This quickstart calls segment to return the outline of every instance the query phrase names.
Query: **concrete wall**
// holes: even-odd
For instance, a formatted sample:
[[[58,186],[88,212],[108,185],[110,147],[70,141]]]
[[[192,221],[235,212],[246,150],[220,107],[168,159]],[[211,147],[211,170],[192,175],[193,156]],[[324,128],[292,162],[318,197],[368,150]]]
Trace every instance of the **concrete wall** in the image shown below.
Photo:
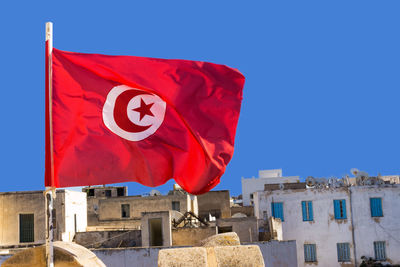
[[[115,249],[98,249],[92,250],[101,261],[107,266],[113,266],[126,267],[130,266],[145,267],[157,267],[158,254],[160,250],[169,247],[158,248],[160,247],[153,247],[151,248],[137,248]],[[285,242],[271,241],[273,242],[268,242],[246,243],[246,245],[258,245],[262,253],[266,267],[288,267],[297,266],[296,257],[296,245],[295,241],[283,241]]]
[[[172,202],[176,201],[180,202],[180,212],[184,213],[187,211],[191,211],[193,206],[196,212],[197,208],[195,198],[192,204],[191,198],[186,194],[173,194],[175,195],[152,196],[146,197],[134,196],[130,196],[111,198],[87,198],[88,208],[88,225],[93,230],[97,229],[94,226],[107,229],[107,227],[110,229],[138,229],[141,223],[140,221],[142,212],[148,212],[167,211],[172,209]],[[122,218],[121,213],[121,204],[130,204],[130,218]]]
[[[231,217],[230,204],[230,195],[228,190],[223,190],[219,191],[211,191],[201,195],[197,196],[198,207],[199,213],[199,217],[208,219],[208,215],[210,212],[213,213],[213,211],[218,210],[220,214],[220,218],[227,218]]]
[[[128,231],[100,231],[80,232],[76,233],[74,240],[76,243],[88,248],[107,248],[130,247],[138,247],[142,246],[141,235],[141,230],[130,230]]]
[[[172,244],[172,234],[171,227],[172,229],[171,220],[171,211],[164,211],[162,212],[158,212],[142,213],[141,223],[142,245],[144,247],[148,247],[150,244],[149,237],[150,239],[150,229],[149,220],[152,219],[156,219],[161,218],[162,228],[162,234],[163,246],[171,246]]]
[[[351,187],[352,196],[354,229],[356,249],[356,255],[359,260],[361,256],[374,257],[374,252],[373,241],[386,241],[386,249],[387,263],[400,264],[400,192],[400,185],[385,185],[384,187],[374,186]],[[371,217],[370,206],[370,198],[374,198],[376,197],[382,198],[382,203],[383,217]]]
[[[201,227],[197,228],[181,228],[173,229],[172,232],[172,245],[175,246],[201,246],[200,241],[216,234],[217,234],[217,228],[215,227]]]
[[[271,240],[273,241],[265,242],[245,243],[245,245],[258,245],[260,249],[264,259],[265,267],[292,267],[297,266],[296,245],[296,241],[281,241]]]
[[[349,199],[349,191],[345,187],[333,190],[322,189],[282,190],[258,192],[258,211],[256,215],[259,216],[265,212],[269,218],[272,214],[271,207],[271,202],[283,202],[284,221],[282,223],[282,240],[297,240],[297,256],[298,266],[308,266],[304,259],[304,244],[316,244],[317,264],[321,266],[340,266],[337,259],[337,243],[350,243],[350,247],[352,262],[354,266],[354,261],[352,235],[351,215]],[[345,199],[346,203],[347,219],[341,220],[335,220],[334,217],[333,199]],[[307,201],[309,200],[313,201],[313,215],[314,221],[303,221],[301,201]]]
[[[254,216],[254,207],[252,206],[235,206],[231,207],[231,216],[233,216],[237,213],[241,213],[247,215],[245,216],[250,217]]]
[[[219,227],[232,227],[232,232],[234,232],[239,236],[240,242],[253,242],[258,241],[258,227],[257,218],[253,217],[246,217],[242,218],[235,218],[217,219],[216,222],[216,226]]]
[[[45,199],[42,191],[23,191],[21,192],[14,192],[0,193],[0,226],[0,246],[12,246],[32,244],[43,244],[45,240]],[[74,235],[74,214],[77,214],[77,230],[86,231],[86,194],[79,192],[74,192],[66,190],[57,190],[56,198],[54,202],[54,206],[56,217],[54,240],[71,241]],[[19,243],[19,214],[34,214],[34,242],[30,243]]]
[[[400,185],[386,185],[376,186],[358,186],[322,189],[282,190],[259,192],[255,193],[255,214],[258,218],[271,217],[271,202],[283,202],[284,220],[282,224],[282,240],[297,240],[297,248],[298,266],[309,266],[304,260],[304,243],[316,244],[317,262],[313,265],[326,266],[344,266],[337,260],[337,243],[349,243],[351,261],[344,264],[354,265],[357,261],[358,266],[361,262],[361,256],[374,257],[373,241],[386,241],[386,255],[390,263],[400,264],[400,254],[396,253],[400,248],[400,232],[398,227],[400,219]],[[369,197],[382,197],[384,217],[371,218]],[[333,199],[346,199],[347,219],[337,220],[334,217]],[[312,201],[313,209],[313,221],[302,221],[301,201]],[[352,232],[354,228],[354,243]]]
[[[62,234],[62,241],[72,241],[75,234],[75,230],[78,232],[82,232],[86,231],[87,223],[87,206],[86,195],[85,193],[70,191],[65,191],[65,203],[64,207],[65,211],[65,215],[64,219],[65,223],[65,228]]]
[[[257,191],[264,191],[264,185],[267,184],[291,183],[295,183],[299,182],[299,177],[297,176],[282,177],[282,169],[277,170],[263,170],[259,172],[259,178],[242,178],[242,190],[243,206],[248,206],[253,205],[253,201],[250,195]]]

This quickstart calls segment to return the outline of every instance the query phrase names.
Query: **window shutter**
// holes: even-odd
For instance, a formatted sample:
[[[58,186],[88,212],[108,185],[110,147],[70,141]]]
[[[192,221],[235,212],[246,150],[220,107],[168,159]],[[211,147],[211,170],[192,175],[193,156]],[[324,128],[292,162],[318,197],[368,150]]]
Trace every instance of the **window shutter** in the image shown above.
[[[306,202],[304,201],[302,201],[302,209],[303,221],[307,221],[307,217]]]
[[[334,211],[335,219],[340,219],[340,207],[339,200],[334,200]]]
[[[309,221],[313,221],[313,212],[312,201],[309,201],[308,203],[308,207]]]
[[[343,214],[343,218],[340,219],[346,219],[347,218],[346,209],[346,201],[345,200],[341,200],[342,204]]]

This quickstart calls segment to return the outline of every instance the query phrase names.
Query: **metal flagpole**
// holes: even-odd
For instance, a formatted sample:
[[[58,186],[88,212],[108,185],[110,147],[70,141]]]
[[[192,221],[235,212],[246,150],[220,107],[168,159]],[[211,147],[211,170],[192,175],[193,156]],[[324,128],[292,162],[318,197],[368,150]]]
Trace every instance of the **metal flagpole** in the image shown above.
[[[53,217],[53,202],[56,197],[56,193],[54,185],[53,153],[53,147],[52,124],[52,61],[53,39],[53,24],[50,22],[46,22],[46,58],[47,62],[46,63],[48,67],[46,70],[48,79],[46,81],[48,88],[48,96],[47,94],[48,107],[49,129],[45,130],[49,131],[50,145],[49,149],[50,157],[50,166],[51,183],[52,187],[46,187],[46,190],[44,191],[46,210],[46,259],[47,267],[54,267],[54,253],[53,240],[54,236]]]

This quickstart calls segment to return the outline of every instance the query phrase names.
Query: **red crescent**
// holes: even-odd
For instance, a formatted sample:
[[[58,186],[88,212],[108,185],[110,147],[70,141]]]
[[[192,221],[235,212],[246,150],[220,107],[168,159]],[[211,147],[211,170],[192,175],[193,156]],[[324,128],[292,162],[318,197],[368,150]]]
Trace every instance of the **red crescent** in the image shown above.
[[[122,130],[129,132],[142,132],[146,130],[152,126],[150,125],[146,126],[142,126],[135,124],[128,118],[127,111],[127,107],[130,100],[134,97],[138,95],[152,95],[146,92],[132,89],[133,90],[127,90],[123,92],[117,97],[115,101],[114,110],[113,114],[115,122]]]

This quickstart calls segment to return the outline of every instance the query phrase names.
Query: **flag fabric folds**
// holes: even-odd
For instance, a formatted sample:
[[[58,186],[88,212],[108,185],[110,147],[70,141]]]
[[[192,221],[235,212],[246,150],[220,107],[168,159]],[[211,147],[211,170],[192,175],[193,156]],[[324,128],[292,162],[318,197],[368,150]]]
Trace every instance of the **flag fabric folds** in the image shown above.
[[[172,178],[187,192],[197,194],[207,192],[217,184],[233,154],[235,134],[241,105],[244,76],[238,71],[223,65],[195,61],[159,59],[129,56],[112,56],[69,52],[53,49],[52,56],[52,85],[50,115],[46,117],[47,121],[46,148],[46,166],[45,185],[56,187],[83,186],[135,181],[147,186],[159,186]]]

